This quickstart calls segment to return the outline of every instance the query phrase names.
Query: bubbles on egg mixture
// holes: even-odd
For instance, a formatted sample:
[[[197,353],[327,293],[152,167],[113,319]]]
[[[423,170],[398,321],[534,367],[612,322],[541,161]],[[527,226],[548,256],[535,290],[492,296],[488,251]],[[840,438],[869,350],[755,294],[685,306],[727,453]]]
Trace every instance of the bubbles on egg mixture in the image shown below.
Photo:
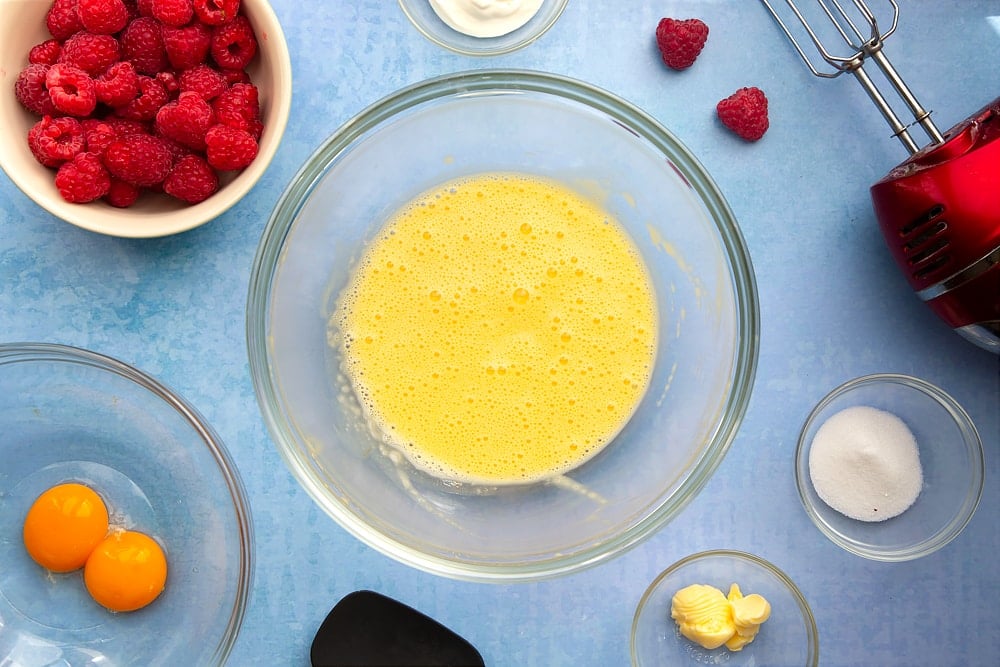
[[[414,200],[391,218],[359,262],[330,322],[343,342],[344,366],[355,393],[379,431],[416,466],[436,476],[479,484],[521,483],[549,478],[578,466],[605,446],[629,420],[647,388],[655,360],[657,317],[654,289],[642,259],[626,233],[604,210],[559,183],[517,174],[484,174],[450,182]]]

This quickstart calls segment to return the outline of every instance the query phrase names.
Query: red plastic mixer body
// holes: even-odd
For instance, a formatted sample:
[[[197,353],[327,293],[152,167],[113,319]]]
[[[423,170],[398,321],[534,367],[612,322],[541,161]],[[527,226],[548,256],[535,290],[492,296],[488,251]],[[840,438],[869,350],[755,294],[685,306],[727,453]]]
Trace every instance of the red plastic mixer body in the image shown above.
[[[930,145],[916,153],[870,188],[873,205],[883,235],[894,258],[914,290],[945,322],[978,345],[995,352],[1000,352],[1000,97],[945,133],[943,142]]]

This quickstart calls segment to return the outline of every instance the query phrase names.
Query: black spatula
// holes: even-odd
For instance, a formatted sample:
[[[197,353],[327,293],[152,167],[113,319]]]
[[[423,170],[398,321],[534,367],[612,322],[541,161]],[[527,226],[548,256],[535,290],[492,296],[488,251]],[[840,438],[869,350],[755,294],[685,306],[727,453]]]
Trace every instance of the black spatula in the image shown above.
[[[349,594],[336,604],[317,631],[311,647],[311,662],[313,667],[396,667],[411,666],[434,667],[486,667],[482,657],[470,643],[437,621],[393,599],[371,591],[358,591]]]

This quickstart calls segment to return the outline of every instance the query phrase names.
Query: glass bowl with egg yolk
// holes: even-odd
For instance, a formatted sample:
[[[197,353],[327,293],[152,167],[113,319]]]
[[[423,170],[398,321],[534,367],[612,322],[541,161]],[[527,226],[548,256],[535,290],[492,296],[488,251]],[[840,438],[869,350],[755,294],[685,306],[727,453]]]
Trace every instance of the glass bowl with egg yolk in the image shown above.
[[[140,664],[223,665],[236,639],[247,604],[253,570],[253,530],[243,486],[222,441],[192,405],[149,375],[110,357],[82,349],[45,343],[0,344],[0,460],[4,460],[0,489],[0,664]]]
[[[299,482],[323,509],[359,539],[404,563],[445,576],[482,581],[534,580],[573,571],[612,558],[669,522],[703,486],[726,453],[747,406],[757,359],[758,304],[752,268],[738,226],[720,192],[691,153],[654,119],[620,98],[576,80],[535,72],[486,70],[448,75],[410,86],[372,105],[342,127],[310,157],[277,203],[257,250],[248,297],[247,332],[251,374],[262,413],[279,451]]]

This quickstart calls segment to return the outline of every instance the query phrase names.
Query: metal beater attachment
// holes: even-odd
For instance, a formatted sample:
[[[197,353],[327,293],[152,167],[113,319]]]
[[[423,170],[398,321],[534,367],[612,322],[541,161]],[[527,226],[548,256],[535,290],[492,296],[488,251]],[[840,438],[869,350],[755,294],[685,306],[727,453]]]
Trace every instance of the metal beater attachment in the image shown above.
[[[784,0],[790,11],[802,25],[819,54],[832,70],[821,69],[814,65],[773,4],[777,4],[779,0],[761,0],[814,75],[825,78],[834,78],[846,72],[851,73],[860,83],[893,130],[893,134],[899,139],[911,155],[921,150],[910,134],[909,127],[920,124],[934,145],[943,142],[943,136],[930,118],[930,113],[921,106],[883,52],[884,41],[896,30],[899,10],[896,0],[886,0],[892,8],[891,24],[887,30],[881,32],[875,14],[864,0],[850,0],[854,10],[843,0],[815,0],[837,33],[843,38],[851,52],[842,56],[835,55],[824,44],[824,40],[793,0]],[[914,120],[904,124],[864,68],[867,60],[873,61],[881,71],[885,78],[910,110]],[[836,35],[830,30],[830,36],[835,39]]]

